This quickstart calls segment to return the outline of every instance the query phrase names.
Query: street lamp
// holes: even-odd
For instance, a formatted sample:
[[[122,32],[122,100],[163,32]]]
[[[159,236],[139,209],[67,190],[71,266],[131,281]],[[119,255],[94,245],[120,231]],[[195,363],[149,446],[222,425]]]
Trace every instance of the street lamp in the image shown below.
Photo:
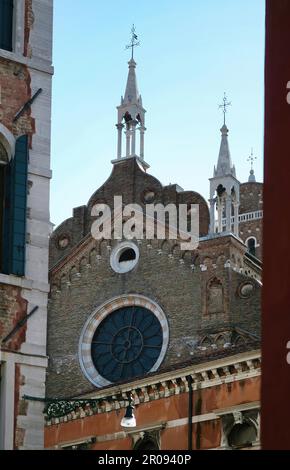
[[[134,407],[134,403],[132,395],[130,395],[129,402],[128,406],[126,408],[126,412],[124,417],[122,418],[121,422],[121,426],[127,428],[136,427],[136,420],[133,411]]]

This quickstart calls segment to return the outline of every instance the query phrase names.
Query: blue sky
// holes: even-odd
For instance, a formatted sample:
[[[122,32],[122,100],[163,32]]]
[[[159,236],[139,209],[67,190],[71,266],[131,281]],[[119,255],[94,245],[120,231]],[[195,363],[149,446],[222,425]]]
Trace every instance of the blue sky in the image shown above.
[[[231,105],[227,114],[231,155],[240,181],[246,181],[249,173],[247,158],[252,146],[256,157],[255,172],[258,181],[262,181],[263,170],[264,20],[264,0],[150,0],[135,2],[88,0],[54,0],[54,67],[52,117],[52,163],[53,177],[51,187],[51,221],[57,225],[72,215],[72,208],[87,203],[90,196],[107,178],[111,171],[111,160],[116,157],[117,136],[116,131],[117,113],[116,108],[125,89],[130,52],[125,50],[125,45],[129,42],[131,26],[134,22],[142,45],[135,52],[139,90],[146,110],[145,159],[152,167],[148,170],[164,184],[177,183],[185,189],[199,191],[207,200],[209,191],[208,178],[212,176],[213,167],[217,160],[220,141],[220,128],[224,119],[218,107],[226,90]]]

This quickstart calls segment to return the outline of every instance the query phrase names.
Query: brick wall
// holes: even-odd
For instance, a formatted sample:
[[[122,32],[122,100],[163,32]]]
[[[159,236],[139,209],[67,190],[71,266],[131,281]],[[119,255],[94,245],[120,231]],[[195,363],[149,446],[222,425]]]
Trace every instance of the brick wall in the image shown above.
[[[81,331],[86,321],[93,311],[113,297],[132,293],[142,295],[153,300],[163,309],[168,320],[170,332],[169,346],[161,369],[189,360],[194,355],[200,355],[201,340],[207,335],[214,344],[202,348],[204,356],[211,356],[214,347],[225,353],[224,342],[234,343],[238,339],[250,344],[251,337],[234,333],[236,326],[246,331],[257,333],[259,329],[260,299],[260,287],[256,281],[251,280],[252,291],[247,298],[241,297],[239,288],[249,279],[238,272],[243,267],[245,248],[242,243],[232,236],[224,236],[203,240],[196,251],[182,252],[178,242],[173,240],[143,240],[139,242],[140,258],[134,269],[126,274],[116,274],[110,267],[110,253],[116,241],[97,241],[92,239],[89,232],[92,221],[90,215],[91,209],[96,202],[104,202],[113,207],[113,195],[122,195],[124,204],[136,202],[144,206],[144,192],[149,190],[155,193],[155,203],[200,203],[200,235],[207,235],[209,217],[207,204],[199,194],[190,191],[178,192],[174,185],[163,187],[157,179],[143,172],[133,158],[114,166],[111,176],[101,188],[94,193],[87,205],[74,209],[74,217],[67,220],[56,229],[50,240],[50,258],[52,269],[50,278],[51,288],[48,322],[48,345],[49,365],[47,381],[47,396],[77,395],[93,388],[84,376],[79,364],[78,348]],[[213,291],[212,305],[209,309],[209,286],[212,280],[217,280],[219,288]],[[58,241],[66,236],[69,242],[64,249],[59,246]],[[215,310],[215,295],[221,295],[220,306]]]
[[[0,122],[12,132],[16,136],[24,134],[31,134],[35,132],[35,124],[34,120],[31,116],[31,109],[28,110],[13,124],[13,118],[22,107],[31,97],[31,89],[30,87],[31,81],[29,72],[26,66],[0,58],[0,68],[1,72],[0,79],[1,90],[0,113]]]
[[[27,313],[27,301],[21,297],[21,289],[17,287],[8,285],[0,284],[0,339],[3,339]],[[18,350],[23,342],[25,341],[25,325],[4,345],[7,349]]]
[[[247,182],[240,185],[240,205],[239,212],[240,214],[262,210],[263,210],[263,183],[251,183]],[[256,256],[260,259],[262,259],[263,220],[264,219],[257,219],[248,221],[240,222],[239,229],[239,234],[242,240],[246,243],[248,238],[253,237],[256,239]]]
[[[175,185],[172,185],[163,187],[159,181],[153,176],[143,172],[133,158],[114,166],[111,174],[109,178],[92,196],[88,202],[87,206],[82,206],[74,209],[73,217],[63,222],[54,232],[51,238],[50,245],[50,266],[55,265],[60,259],[68,254],[84,237],[90,233],[92,221],[91,212],[92,207],[97,203],[106,203],[113,209],[114,196],[122,196],[124,204],[135,203],[141,205],[144,209],[144,193],[149,190],[154,192],[155,196],[154,203],[162,203],[166,206],[168,203],[179,204],[199,204],[200,216],[200,236],[208,234],[209,220],[209,211],[206,201],[198,193],[191,191],[177,192]],[[64,249],[58,247],[58,241],[61,236],[68,236],[70,244]]]

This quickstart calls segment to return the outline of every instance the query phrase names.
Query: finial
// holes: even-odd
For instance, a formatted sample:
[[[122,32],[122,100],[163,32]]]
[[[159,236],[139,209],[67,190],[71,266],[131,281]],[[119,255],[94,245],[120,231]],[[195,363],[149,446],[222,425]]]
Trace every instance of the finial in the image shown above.
[[[253,152],[253,148],[252,147],[251,152],[250,156],[247,159],[247,161],[249,161],[251,165],[250,174],[248,181],[251,182],[255,182],[255,178],[254,174],[253,165],[254,160],[258,159],[256,158],[258,157],[254,157]]]
[[[134,48],[135,47],[140,45],[140,41],[138,41],[138,36],[136,35],[136,31],[135,26],[133,23],[131,30],[131,40],[129,45],[126,45],[126,49],[127,49],[131,48],[132,50],[131,60],[133,60],[133,56]]]
[[[225,116],[227,111],[226,108],[231,105],[231,104],[232,103],[227,101],[226,93],[224,92],[223,104],[219,105],[219,108],[223,108],[223,111],[222,111],[224,115],[224,123],[223,123],[225,126]]]
[[[251,167],[251,171],[253,171],[253,163],[255,159],[256,161],[257,157],[254,157],[253,154],[253,148],[251,148],[251,153],[249,157],[248,156],[247,161],[250,161]]]

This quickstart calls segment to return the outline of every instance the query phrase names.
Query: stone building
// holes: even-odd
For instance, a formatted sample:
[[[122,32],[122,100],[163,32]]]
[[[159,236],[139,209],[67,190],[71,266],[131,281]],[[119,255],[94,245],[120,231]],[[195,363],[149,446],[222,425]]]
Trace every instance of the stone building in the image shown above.
[[[131,57],[125,93],[118,108],[117,133],[117,155],[112,161],[112,173],[106,181],[91,197],[86,205],[75,208],[72,216],[55,229],[50,240],[50,294],[48,320],[48,355],[45,448],[138,449],[210,449],[259,447],[260,327],[262,186],[254,181],[252,172],[247,183],[240,184],[230,157],[227,128],[224,122],[218,163],[210,182],[210,210],[207,202],[199,193],[184,190],[177,184],[164,186],[148,172],[149,166],[144,156],[145,111],[137,86],[135,60]],[[115,238],[112,230],[109,236],[97,241],[91,234],[92,224],[101,217],[105,224],[105,206],[111,208],[114,222],[120,215],[114,206],[114,196],[122,196],[123,205],[138,204],[144,213],[148,204],[186,205],[190,217],[192,204],[199,204],[199,240],[197,248],[186,250],[181,249],[181,238],[146,239],[140,231],[134,239]],[[137,426],[131,429],[121,428],[121,421],[131,395],[134,400]],[[121,224],[128,224],[128,215],[121,212]],[[98,213],[94,209],[97,204],[103,204],[103,211]],[[165,225],[169,234],[170,222],[165,218]]]
[[[41,398],[45,396],[45,379],[47,363],[46,348],[47,299],[49,290],[48,277],[48,242],[51,229],[49,213],[50,152],[51,86],[52,73],[52,0],[0,0],[0,333],[1,347],[0,356],[1,378],[0,403],[0,449],[34,449],[43,448],[44,423],[42,402],[25,401],[22,396],[31,395]]]

